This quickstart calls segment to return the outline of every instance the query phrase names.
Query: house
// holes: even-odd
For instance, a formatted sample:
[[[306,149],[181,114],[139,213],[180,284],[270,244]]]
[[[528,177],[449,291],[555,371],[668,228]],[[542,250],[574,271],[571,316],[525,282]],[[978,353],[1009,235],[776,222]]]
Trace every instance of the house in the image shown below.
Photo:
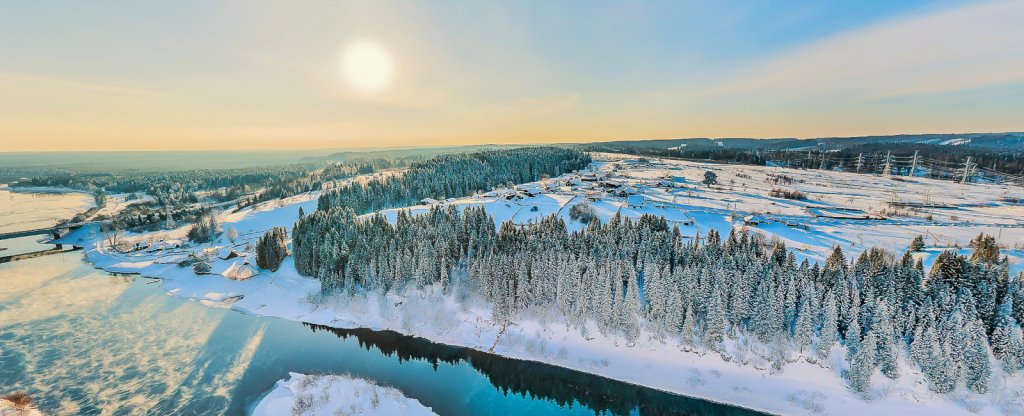
[[[437,200],[432,198],[424,198],[419,202],[424,205],[435,205],[441,203]]]
[[[613,191],[614,194],[620,197],[627,197],[631,195],[636,195],[637,193],[636,189],[628,186],[617,190]]]
[[[259,270],[248,263],[248,261],[235,261],[223,271],[219,274],[233,280],[244,280],[259,274]]]
[[[515,188],[516,192],[522,195],[531,197],[539,195],[545,193],[541,186],[535,183],[530,184],[516,185]]]
[[[220,250],[217,257],[223,260],[227,260],[235,258],[243,257],[244,255],[232,249],[225,248],[225,249]]]
[[[770,222],[769,218],[763,215],[757,214],[752,214],[743,218],[745,224],[755,226],[761,224]]]
[[[645,198],[640,195],[631,195],[627,197],[626,201],[627,207],[637,209],[643,208],[645,202]]]

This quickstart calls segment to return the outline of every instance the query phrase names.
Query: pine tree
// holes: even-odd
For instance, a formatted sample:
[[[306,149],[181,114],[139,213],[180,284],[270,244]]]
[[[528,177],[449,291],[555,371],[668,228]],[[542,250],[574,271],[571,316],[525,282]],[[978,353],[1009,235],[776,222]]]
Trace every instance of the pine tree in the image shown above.
[[[874,334],[870,332],[865,337],[860,347],[854,355],[849,372],[850,383],[853,390],[862,393],[866,393],[870,388],[870,378],[874,370],[874,364],[876,359],[875,354],[877,348]]]
[[[825,300],[825,305],[823,311],[822,325],[819,334],[817,349],[818,356],[823,359],[827,359],[836,340],[838,328],[838,318],[836,304],[836,300],[833,292],[829,291],[826,295]]]
[[[639,314],[640,305],[639,290],[636,278],[630,277],[628,279],[623,307],[623,327],[624,333],[627,343],[631,345],[635,343],[639,336],[640,329]]]
[[[970,344],[966,347],[965,356],[965,368],[966,386],[973,391],[977,393],[986,393],[989,389],[989,383],[991,376],[991,372],[990,351],[981,328],[980,322],[972,325],[973,332]]]
[[[694,347],[700,342],[696,325],[696,321],[693,312],[693,307],[686,307],[686,311],[683,320],[681,334],[680,338],[684,347]]]
[[[727,321],[720,292],[718,290],[714,290],[708,307],[708,311],[706,319],[705,340],[710,349],[717,349],[719,345],[724,339]]]
[[[875,314],[875,321],[872,326],[870,332],[874,333],[877,344],[877,349],[876,362],[883,374],[892,379],[899,377],[897,362],[895,331],[888,305],[885,301],[880,301]]]
[[[1013,298],[1007,295],[999,308],[994,329],[992,333],[991,340],[992,350],[995,357],[1003,361],[1003,366],[1007,371],[1012,372],[1020,368],[1020,351],[1016,351],[1016,345],[1022,342],[1015,339],[1015,333],[1019,333],[1019,325],[1012,316],[1013,308]]]
[[[813,334],[813,327],[814,319],[817,315],[812,306],[813,288],[810,294],[803,296],[799,310],[796,324],[794,332],[794,339],[801,353],[810,344]]]
[[[861,348],[861,334],[862,330],[860,325],[857,311],[856,307],[851,315],[851,318],[844,337],[845,341],[847,361],[852,362],[854,358]]]

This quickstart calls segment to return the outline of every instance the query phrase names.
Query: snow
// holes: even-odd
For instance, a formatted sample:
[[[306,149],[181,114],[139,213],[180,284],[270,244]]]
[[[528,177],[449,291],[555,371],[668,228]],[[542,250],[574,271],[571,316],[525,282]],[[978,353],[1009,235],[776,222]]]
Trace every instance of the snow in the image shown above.
[[[968,138],[953,138],[955,139],[950,139],[940,142],[939,145],[945,145],[956,146],[968,144],[972,141]]]
[[[392,387],[380,386],[366,380],[343,375],[307,375],[290,373],[290,379],[278,381],[275,386],[256,406],[250,415],[255,416],[298,415],[392,415],[401,416],[436,415],[429,409],[416,400],[405,397],[400,391]]]
[[[196,276],[189,267],[163,263],[168,257],[206,250],[216,253],[229,247],[241,251],[272,226],[291,226],[301,206],[306,213],[316,209],[316,192],[219,216],[223,227],[233,226],[240,234],[237,242],[220,240],[207,245],[120,253],[105,249],[95,228],[82,227],[60,241],[85,247],[86,258],[102,269],[161,278],[164,289],[176,296],[250,313],[343,328],[388,329],[446,344],[464,346],[509,357],[547,363],[672,392],[774,413],[849,415],[876,414],[1024,414],[1024,375],[1008,376],[994,370],[993,393],[980,396],[960,391],[947,395],[934,394],[914,368],[901,368],[901,377],[892,381],[876,373],[867,401],[849,390],[841,375],[843,362],[817,363],[812,356],[792,355],[781,373],[771,372],[766,351],[744,351],[733,338],[723,353],[684,349],[672,340],[658,340],[645,333],[634,346],[619,338],[598,335],[586,339],[562,324],[558,315],[549,311],[526,311],[503,333],[491,323],[490,305],[475,299],[460,300],[457,289],[447,296],[435,286],[401,293],[376,293],[322,298],[318,281],[298,275],[289,256],[277,272],[264,271],[243,281],[215,275]],[[1006,196],[1022,197],[1024,189],[1008,185],[955,183],[919,178],[894,178],[838,172],[699,163],[671,160],[621,164],[628,156],[597,154],[593,173],[634,188],[647,202],[641,207],[629,207],[624,197],[604,193],[597,181],[584,181],[576,173],[549,180],[550,190],[531,197],[511,190],[460,198],[443,203],[457,209],[481,205],[499,222],[509,220],[522,225],[551,214],[563,217],[571,231],[585,227],[568,217],[571,205],[589,203],[602,221],[617,213],[634,219],[645,213],[663,216],[687,237],[700,237],[713,228],[726,235],[732,229],[762,233],[785,242],[799,257],[821,262],[837,244],[850,256],[874,246],[902,253],[915,235],[924,235],[927,247],[919,254],[927,268],[940,251],[951,249],[967,252],[967,242],[982,231],[996,236],[1016,272],[1024,262],[1024,205],[1005,202]],[[707,169],[717,173],[719,185],[659,186],[658,178],[684,177],[698,183]],[[188,227],[175,230],[124,236],[128,242],[181,240]],[[904,202],[929,202],[956,207],[900,210],[887,207],[893,199]],[[825,218],[821,211],[855,209],[880,219]],[[807,195],[805,201],[768,197],[773,188],[795,189]],[[211,255],[212,270],[226,270],[240,259],[222,260]],[[792,177],[792,183],[769,184],[770,175]],[[755,214],[765,222],[747,226],[742,218]],[[429,205],[406,207],[412,214],[428,211]],[[392,222],[399,209],[381,211]],[[845,354],[837,345],[833,358]],[[588,195],[599,195],[596,201],[586,202]]]

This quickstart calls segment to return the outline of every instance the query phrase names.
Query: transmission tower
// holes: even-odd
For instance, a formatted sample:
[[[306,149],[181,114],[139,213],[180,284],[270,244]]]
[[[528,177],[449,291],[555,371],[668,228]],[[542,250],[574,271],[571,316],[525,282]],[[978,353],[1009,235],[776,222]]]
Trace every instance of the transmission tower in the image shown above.
[[[972,173],[974,166],[972,162],[972,157],[968,156],[963,169],[963,176],[960,182],[963,184],[967,183]]]
[[[907,175],[907,176],[911,177],[914,176],[918,165],[919,157],[919,152],[920,151],[916,150],[915,151],[910,169],[910,170]]]
[[[891,151],[888,151],[885,160],[885,164],[883,168],[883,176],[890,176],[891,170]]]

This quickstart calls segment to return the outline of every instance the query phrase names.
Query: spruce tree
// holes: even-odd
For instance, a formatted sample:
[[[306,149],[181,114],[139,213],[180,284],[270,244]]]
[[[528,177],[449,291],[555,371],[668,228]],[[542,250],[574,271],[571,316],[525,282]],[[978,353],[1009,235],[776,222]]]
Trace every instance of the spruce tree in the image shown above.
[[[720,292],[718,290],[714,290],[711,296],[710,302],[706,319],[705,332],[705,339],[710,349],[717,349],[720,344],[724,339],[727,321]]]
[[[799,310],[794,332],[794,339],[801,353],[810,343],[813,336],[813,327],[814,319],[818,314],[813,310],[812,305],[813,289],[810,296],[804,295]]]
[[[876,342],[874,333],[869,332],[854,355],[850,365],[849,376],[850,384],[854,391],[865,393],[870,389],[870,379],[874,369],[874,365],[876,358]]]
[[[826,295],[822,321],[817,347],[818,356],[823,359],[827,359],[836,340],[838,328],[838,317],[836,305],[836,300],[833,292],[829,291]]]
[[[870,332],[874,333],[877,344],[877,349],[876,362],[883,374],[892,379],[899,377],[897,362],[897,351],[895,332],[893,325],[892,318],[888,305],[885,301],[881,301],[875,313],[875,321],[872,326]]]

